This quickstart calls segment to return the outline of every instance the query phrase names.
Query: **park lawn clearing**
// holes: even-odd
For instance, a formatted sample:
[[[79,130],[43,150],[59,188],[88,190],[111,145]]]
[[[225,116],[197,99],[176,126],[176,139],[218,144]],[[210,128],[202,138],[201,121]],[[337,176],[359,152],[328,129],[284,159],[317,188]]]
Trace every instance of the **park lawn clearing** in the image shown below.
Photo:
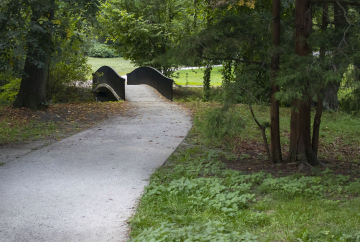
[[[221,104],[192,101],[198,97],[197,89],[178,89],[175,96],[179,100],[189,100],[184,104],[194,113],[194,126],[184,141],[163,166],[154,173],[138,207],[137,212],[131,220],[131,241],[279,241],[360,241],[360,188],[359,137],[360,123],[358,119],[342,112],[336,113],[325,112],[322,120],[321,131],[320,159],[326,163],[327,167],[308,168],[299,172],[296,164],[285,164],[275,165],[267,161],[259,130],[254,125],[246,105],[236,105],[230,112],[235,118],[242,117],[243,130],[224,140],[213,136],[208,137],[202,126],[211,116],[211,111],[219,108]],[[290,117],[290,109],[281,107],[282,127],[282,144],[285,157],[288,146],[288,129]],[[261,121],[267,121],[269,114],[268,106],[254,106],[255,113]],[[181,98],[181,92],[189,96]],[[229,129],[223,134],[230,134]]]

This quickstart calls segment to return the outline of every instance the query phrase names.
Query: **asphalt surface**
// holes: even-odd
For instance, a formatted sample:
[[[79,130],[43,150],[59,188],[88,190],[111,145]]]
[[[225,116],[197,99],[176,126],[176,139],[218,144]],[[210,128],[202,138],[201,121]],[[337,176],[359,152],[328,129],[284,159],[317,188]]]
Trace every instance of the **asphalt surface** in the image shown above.
[[[155,169],[162,165],[181,142],[188,132],[192,125],[191,117],[177,105],[161,98],[148,86],[126,86],[126,98],[130,103],[130,115],[114,118],[95,127],[60,141],[33,151],[5,163],[0,169],[0,241],[98,241],[126,241],[128,230],[127,221],[135,211],[137,202],[143,192],[144,187],[148,184],[148,179]]]

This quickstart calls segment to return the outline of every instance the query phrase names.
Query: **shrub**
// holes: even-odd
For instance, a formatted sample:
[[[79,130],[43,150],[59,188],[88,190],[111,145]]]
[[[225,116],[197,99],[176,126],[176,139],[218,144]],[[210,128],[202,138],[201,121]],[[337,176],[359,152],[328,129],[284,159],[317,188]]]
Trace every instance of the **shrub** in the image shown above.
[[[81,47],[82,42],[79,40],[73,40],[62,43],[61,50],[57,52],[51,62],[49,74],[49,79],[46,84],[46,90],[47,100],[55,103],[58,102],[65,102],[80,101],[88,97],[92,97],[90,88],[79,87],[78,85],[87,81],[87,77],[91,71],[91,67],[87,64],[87,60]]]
[[[10,76],[8,77],[10,81],[6,84],[4,86],[0,87],[0,104],[7,104],[5,105],[12,103],[15,99],[20,87],[21,78],[16,78],[12,76]]]
[[[196,124],[199,128],[202,136],[210,142],[213,143],[227,143],[236,136],[240,134],[244,127],[244,123],[240,113],[235,111],[231,109],[224,110],[223,108],[217,108],[213,109],[209,109],[195,120]]]
[[[101,58],[112,58],[120,56],[112,49],[108,46],[104,44],[99,44],[97,43],[89,50],[88,55],[88,56],[92,57]]]
[[[343,98],[340,104],[341,109],[348,113],[356,115],[357,114],[359,114],[360,108],[360,88],[356,88],[350,93],[345,96],[345,98]]]

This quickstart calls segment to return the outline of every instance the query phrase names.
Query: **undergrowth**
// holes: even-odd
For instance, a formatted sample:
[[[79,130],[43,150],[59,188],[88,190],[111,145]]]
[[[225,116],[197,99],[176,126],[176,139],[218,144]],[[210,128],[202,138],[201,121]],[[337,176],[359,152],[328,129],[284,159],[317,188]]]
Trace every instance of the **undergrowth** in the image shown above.
[[[190,145],[174,153],[165,165],[152,175],[150,184],[146,189],[136,214],[131,221],[132,233],[132,241],[360,241],[360,209],[358,205],[360,201],[360,180],[350,180],[348,176],[334,175],[328,169],[317,176],[304,176],[300,174],[285,177],[277,178],[263,172],[251,174],[244,174],[238,171],[226,169],[223,163],[219,161],[220,153],[213,150],[207,150],[203,147]]]

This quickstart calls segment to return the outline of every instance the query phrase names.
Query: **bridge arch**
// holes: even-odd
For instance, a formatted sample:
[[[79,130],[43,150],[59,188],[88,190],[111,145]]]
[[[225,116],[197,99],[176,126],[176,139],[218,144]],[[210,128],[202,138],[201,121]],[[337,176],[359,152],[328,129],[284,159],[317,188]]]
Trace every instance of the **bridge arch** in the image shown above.
[[[127,75],[127,85],[133,85],[146,84],[154,88],[162,95],[166,98],[172,101],[173,97],[173,79],[167,77],[157,70],[151,67],[139,67]]]
[[[98,101],[114,101],[125,100],[125,79],[118,75],[118,73],[112,68],[108,66],[101,66],[93,75],[93,91],[96,95]]]

